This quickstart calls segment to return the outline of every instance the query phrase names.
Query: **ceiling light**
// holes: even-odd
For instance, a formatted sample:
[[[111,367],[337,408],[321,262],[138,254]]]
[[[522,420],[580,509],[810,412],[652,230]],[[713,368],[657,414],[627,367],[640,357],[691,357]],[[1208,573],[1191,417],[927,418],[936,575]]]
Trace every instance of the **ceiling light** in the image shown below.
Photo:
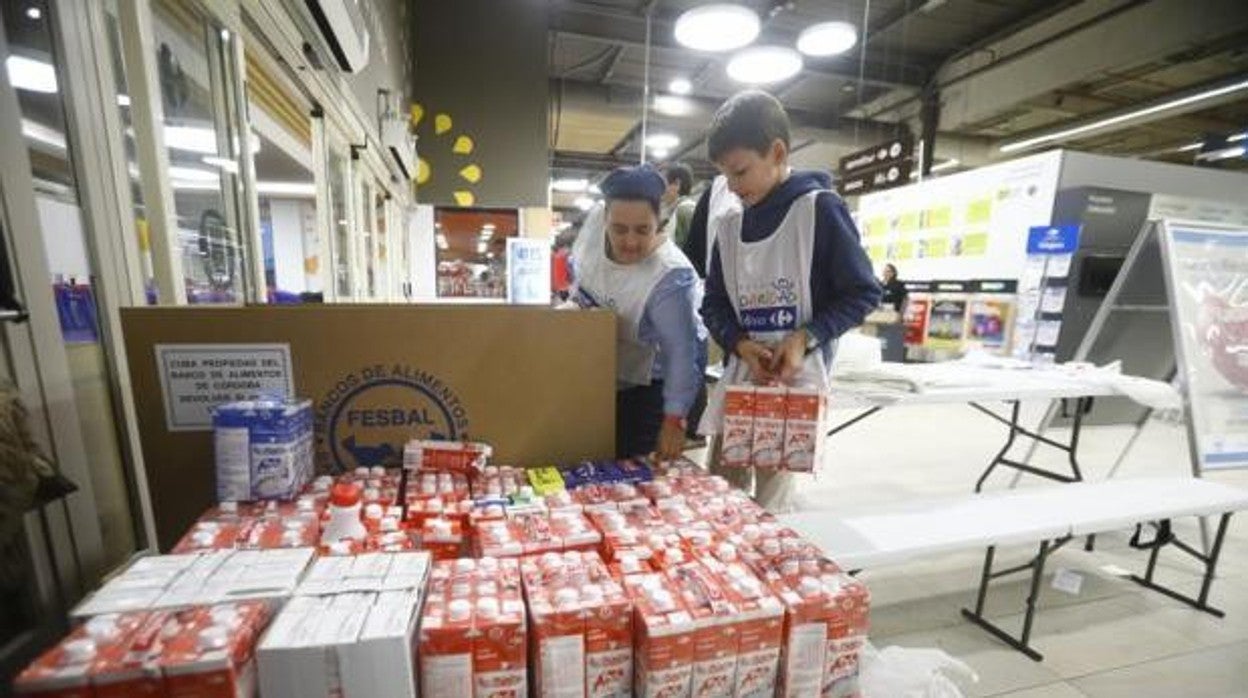
[[[594,206],[595,200],[589,197],[581,196],[574,201],[574,205],[579,209],[583,211],[587,211]]]
[[[950,159],[934,165],[930,168],[930,172],[938,172],[947,170],[958,166],[962,163],[957,159]]]
[[[487,222],[482,225],[482,229],[492,231],[496,229],[496,225],[491,222]]]
[[[685,46],[696,50],[717,52],[735,49],[747,45],[757,37],[760,27],[758,16],[751,9],[738,5],[723,3],[716,3],[693,8],[683,13],[677,20],[674,31],[676,41]]]
[[[674,95],[657,95],[654,100],[654,109],[660,113],[671,116],[686,116],[692,113],[695,109],[694,103],[689,99],[685,97]]]
[[[1226,137],[1226,142],[1237,142],[1248,138],[1248,132],[1243,132]]]
[[[692,90],[692,84],[687,78],[675,78],[669,84],[669,91],[676,95],[688,95]]]
[[[678,136],[670,133],[655,133],[645,137],[645,145],[652,150],[663,149],[670,149],[679,145],[680,141]]]
[[[834,56],[846,52],[857,43],[858,35],[856,27],[848,22],[836,21],[831,21],[813,25],[802,31],[797,40],[796,47],[803,54],[816,57]]]
[[[39,7],[31,6],[26,9],[25,13],[28,18],[36,21],[42,18],[42,11]]]
[[[1223,148],[1207,152],[1200,153],[1196,156],[1196,160],[1209,162],[1242,157],[1246,154],[1246,146],[1237,146],[1235,147]]]
[[[1204,141],[1198,141],[1180,147],[1176,149],[1176,152],[1188,152],[1201,149],[1204,145]]]
[[[315,196],[315,184],[310,182],[267,181],[257,181],[256,190],[258,194],[277,196],[286,196],[310,198]]]
[[[64,134],[54,129],[34,121],[23,118],[21,122],[21,132],[25,137],[37,142],[62,150],[67,150],[67,145]]]
[[[1030,148],[1042,144],[1084,135],[1126,122],[1139,120],[1157,114],[1243,90],[1248,89],[1248,79],[1242,79],[1235,82],[1205,89],[1183,96],[1166,99],[1154,104],[1129,109],[1120,113],[1071,127],[1024,139],[1003,144],[999,148],[1000,152],[1007,153]]]
[[[577,193],[584,192],[589,184],[587,179],[581,178],[577,179],[571,178],[560,179],[552,180],[551,187],[554,191],[569,193]]]
[[[663,148],[652,148],[650,152],[652,157],[657,160],[661,160],[667,158],[670,153],[669,149]]]
[[[56,93],[58,89],[58,84],[54,67],[49,63],[18,55],[10,55],[5,61],[10,83],[16,89],[45,93]]]
[[[128,94],[118,94],[116,98],[118,105],[124,107],[129,107],[131,104],[131,100]]]
[[[803,66],[801,55],[791,48],[780,46],[759,46],[745,49],[734,55],[727,65],[727,73],[729,77],[738,82],[757,85],[775,83],[788,79],[800,72]]]

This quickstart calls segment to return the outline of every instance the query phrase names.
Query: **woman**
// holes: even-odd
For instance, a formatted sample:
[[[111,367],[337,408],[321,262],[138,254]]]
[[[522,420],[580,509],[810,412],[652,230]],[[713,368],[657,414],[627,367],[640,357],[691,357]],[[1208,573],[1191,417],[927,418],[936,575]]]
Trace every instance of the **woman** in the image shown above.
[[[621,458],[654,453],[664,461],[680,457],[684,446],[687,414],[697,395],[703,379],[706,333],[697,311],[701,301],[695,272],[685,256],[659,229],[660,200],[666,186],[663,177],[649,165],[616,169],[599,184],[606,202],[589,212],[572,251],[578,276],[574,299],[579,306],[608,308],[616,313],[617,325],[616,453]]]
[[[881,282],[883,292],[880,305],[891,305],[896,312],[901,314],[904,310],[908,292],[903,282],[899,281],[897,269],[892,263],[887,263],[884,267]]]

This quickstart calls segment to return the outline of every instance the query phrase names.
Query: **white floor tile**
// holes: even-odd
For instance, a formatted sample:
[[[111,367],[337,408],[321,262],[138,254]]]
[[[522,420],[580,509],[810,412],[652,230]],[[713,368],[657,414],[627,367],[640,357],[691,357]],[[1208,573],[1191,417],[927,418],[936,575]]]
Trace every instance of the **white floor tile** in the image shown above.
[[[1248,698],[1248,641],[1172,657],[1158,661],[1138,664],[1096,674],[1070,681],[1077,689],[1091,698],[1135,698],[1139,696],[1182,696],[1186,698]]]

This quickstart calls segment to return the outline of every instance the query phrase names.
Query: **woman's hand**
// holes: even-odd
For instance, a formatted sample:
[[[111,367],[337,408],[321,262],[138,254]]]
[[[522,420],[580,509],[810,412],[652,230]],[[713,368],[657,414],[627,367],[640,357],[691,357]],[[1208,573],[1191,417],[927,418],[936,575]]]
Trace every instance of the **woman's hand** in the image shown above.
[[[744,361],[749,369],[752,380],[757,384],[761,385],[773,382],[777,377],[771,368],[774,357],[773,350],[760,343],[748,338],[744,338],[739,341],[734,349],[736,354]]]
[[[785,382],[791,381],[798,374],[802,368],[805,356],[808,337],[806,331],[804,328],[795,331],[784,338],[775,351],[768,367],[771,372]]]
[[[685,421],[681,418],[669,415],[664,418],[655,449],[656,458],[660,462],[668,462],[678,460],[683,454],[686,437]]]

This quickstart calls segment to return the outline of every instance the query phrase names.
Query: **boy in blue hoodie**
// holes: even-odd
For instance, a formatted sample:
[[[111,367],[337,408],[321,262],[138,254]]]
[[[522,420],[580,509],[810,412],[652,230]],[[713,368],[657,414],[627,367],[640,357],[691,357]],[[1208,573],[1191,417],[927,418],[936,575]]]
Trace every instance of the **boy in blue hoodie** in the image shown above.
[[[790,142],[788,117],[779,101],[763,91],[751,90],[733,95],[714,115],[707,139],[709,156],[721,172],[698,202],[684,250],[696,268],[705,263],[706,289],[701,312],[710,334],[730,356],[721,385],[709,402],[702,424],[704,434],[718,432],[722,419],[722,387],[734,383],[814,385],[825,389],[836,339],[862,321],[880,302],[881,290],[843,200],[830,189],[830,176],[820,172],[793,172],[788,165]],[[791,508],[792,476],[785,471],[719,470],[717,443],[712,446],[711,467],[773,510]]]

